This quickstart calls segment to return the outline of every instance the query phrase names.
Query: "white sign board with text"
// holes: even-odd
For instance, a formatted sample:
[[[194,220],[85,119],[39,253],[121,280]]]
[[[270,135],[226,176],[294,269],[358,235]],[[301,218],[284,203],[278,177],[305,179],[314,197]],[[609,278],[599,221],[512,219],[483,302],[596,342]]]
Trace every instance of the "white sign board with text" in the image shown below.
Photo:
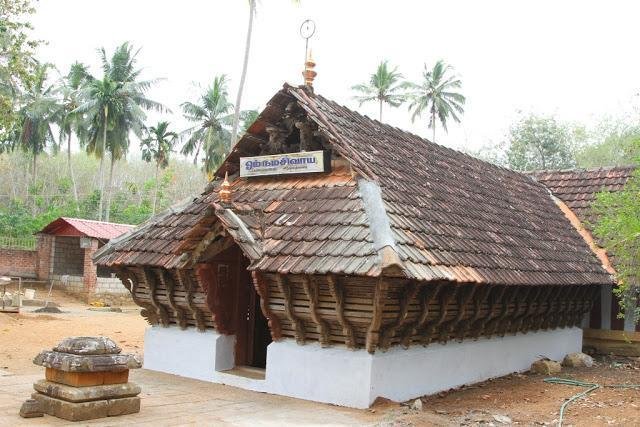
[[[330,164],[330,159],[329,152],[322,151],[316,151],[287,153],[272,155],[245,157],[240,157],[240,177],[267,176],[273,175],[296,174],[315,173],[328,171]]]

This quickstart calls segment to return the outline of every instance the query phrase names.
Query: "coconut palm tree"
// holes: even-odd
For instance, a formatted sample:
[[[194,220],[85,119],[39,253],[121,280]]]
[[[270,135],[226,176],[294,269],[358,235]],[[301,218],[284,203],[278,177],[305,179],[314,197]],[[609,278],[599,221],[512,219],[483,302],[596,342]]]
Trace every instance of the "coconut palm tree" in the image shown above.
[[[152,215],[155,215],[157,204],[157,199],[159,182],[158,174],[160,169],[165,169],[169,163],[169,158],[178,137],[177,133],[168,130],[169,126],[169,122],[165,121],[161,121],[155,126],[145,129],[146,137],[142,139],[141,143],[142,155],[142,159],[147,162],[155,161],[155,187],[153,201]]]
[[[388,104],[393,107],[398,107],[407,99],[403,89],[405,85],[402,81],[403,77],[397,70],[397,66],[390,70],[387,59],[379,63],[375,73],[371,75],[368,83],[353,86],[352,89],[360,94],[353,97],[358,101],[360,106],[367,102],[376,101],[379,103],[379,120],[382,121],[383,104]]]
[[[431,70],[425,65],[423,76],[423,80],[420,84],[411,83],[407,85],[411,92],[409,109],[412,113],[412,122],[426,112],[430,115],[428,125],[433,131],[433,142],[435,142],[436,122],[439,121],[446,133],[447,129],[447,119],[452,118],[455,122],[460,123],[460,115],[464,113],[464,106],[466,98],[456,90],[461,89],[462,81],[453,72],[453,68],[440,59]]]
[[[186,140],[180,153],[187,155],[195,154],[193,164],[197,164],[200,151],[204,151],[205,158],[204,168],[207,173],[215,169],[229,152],[230,147],[231,135],[228,128],[233,118],[233,105],[228,101],[227,79],[224,74],[215,77],[213,83],[204,92],[197,103],[185,102],[180,105],[187,120],[198,124],[180,133]]]
[[[69,177],[72,182],[74,197],[77,207],[78,201],[77,187],[71,161],[71,139],[73,133],[81,141],[86,135],[86,128],[83,114],[79,113],[75,111],[81,103],[80,91],[87,83],[91,78],[86,65],[75,61],[71,66],[67,75],[62,78],[59,84],[60,90],[62,97],[62,106],[57,123],[60,131],[60,141],[66,137],[67,141],[67,164]]]
[[[240,118],[241,104],[242,96],[247,73],[249,56],[250,52],[253,21],[256,11],[256,0],[248,0],[249,6],[249,16],[245,44],[245,48],[242,71],[235,104],[235,111],[233,118],[231,136],[231,145],[235,144],[237,136]]]
[[[47,76],[50,64],[36,65],[34,78],[26,86],[21,101],[22,107],[18,113],[18,126],[13,133],[13,138],[11,148],[20,147],[32,155],[32,179],[35,184],[37,177],[37,156],[46,150],[48,145],[55,145],[56,141],[52,132],[51,125],[55,123],[61,107],[58,98],[58,89],[53,85],[47,84]]]
[[[109,221],[113,171],[114,163],[126,155],[130,142],[130,135],[132,131],[137,137],[142,138],[143,123],[146,118],[145,111],[154,110],[160,112],[169,111],[162,104],[147,98],[146,93],[159,79],[139,80],[141,70],[136,68],[136,57],[140,50],[135,51],[128,42],[117,47],[109,60],[104,49],[100,49],[103,73],[103,79],[91,81],[85,92],[85,103],[78,108],[79,112],[88,113],[91,123],[87,149],[100,157],[100,174],[101,190],[99,206],[99,219],[103,218],[104,180],[104,153],[110,152],[110,168],[106,201],[105,220]]]
[[[238,131],[242,117],[241,103],[243,91],[247,73],[251,43],[253,22],[256,12],[257,0],[248,0],[249,6],[249,16],[246,37],[242,72],[235,103],[235,111],[233,117],[231,135],[231,145],[236,143],[238,136]],[[301,0],[293,0],[293,3],[299,4]]]

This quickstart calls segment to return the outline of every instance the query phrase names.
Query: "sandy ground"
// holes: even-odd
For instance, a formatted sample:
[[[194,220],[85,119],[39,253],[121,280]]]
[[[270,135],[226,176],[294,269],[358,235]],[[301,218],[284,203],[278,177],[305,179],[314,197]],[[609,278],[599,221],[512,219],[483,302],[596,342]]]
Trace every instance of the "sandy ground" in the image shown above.
[[[557,425],[560,406],[564,400],[583,390],[578,387],[543,383],[544,376],[529,374],[514,374],[510,376],[422,398],[422,410],[412,409],[409,405],[414,402],[398,403],[381,401],[366,411],[348,410],[349,422],[344,418],[346,409],[309,402],[305,403],[305,411],[316,409],[324,413],[326,424],[339,425],[349,424],[396,426],[502,425],[500,421],[509,421],[514,425]],[[50,348],[64,337],[74,335],[103,335],[111,337],[123,347],[124,351],[142,354],[144,329],[146,324],[135,307],[125,307],[121,313],[89,311],[88,306],[63,294],[54,292],[53,300],[61,305],[62,314],[33,314],[34,307],[24,307],[21,314],[0,314],[0,369],[15,375],[32,375],[41,373],[43,369],[32,364],[31,360],[40,350]],[[602,387],[586,397],[571,404],[565,415],[565,425],[619,425],[640,426],[640,389]],[[593,368],[565,369],[558,376],[606,385],[621,384],[640,384],[640,359],[598,357]],[[299,406],[299,400],[261,394],[266,406],[270,400],[285,411],[290,407],[292,411]],[[292,419],[282,424],[306,424],[304,419]],[[331,419],[331,413],[335,413],[335,419]],[[210,387],[225,387],[211,384]]]

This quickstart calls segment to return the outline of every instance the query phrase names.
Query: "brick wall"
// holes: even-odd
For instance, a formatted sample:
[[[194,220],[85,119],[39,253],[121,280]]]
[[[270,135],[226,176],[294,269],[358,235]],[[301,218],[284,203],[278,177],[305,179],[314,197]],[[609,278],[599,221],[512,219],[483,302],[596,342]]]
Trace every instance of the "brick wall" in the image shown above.
[[[84,249],[80,247],[80,237],[66,237],[56,236],[54,240],[54,249],[52,274],[59,275],[82,276],[84,271],[85,257]]]
[[[36,262],[36,275],[39,280],[48,280],[51,272],[51,266],[52,246],[54,241],[54,237],[49,235],[40,234],[38,235]]]
[[[0,248],[0,275],[15,276],[35,278],[37,274],[37,251]]]

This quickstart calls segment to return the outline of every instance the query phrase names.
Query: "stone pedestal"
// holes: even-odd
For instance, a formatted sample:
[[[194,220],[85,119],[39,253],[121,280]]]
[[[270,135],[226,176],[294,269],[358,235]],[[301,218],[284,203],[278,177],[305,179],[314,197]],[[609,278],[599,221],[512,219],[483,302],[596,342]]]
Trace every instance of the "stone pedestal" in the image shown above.
[[[140,362],[134,355],[121,354],[121,350],[110,338],[100,337],[72,337],[64,340],[51,351],[42,351],[34,360],[35,364],[45,367],[45,379],[34,383],[35,392],[32,396],[44,413],[71,421],[82,421],[99,418],[136,413],[140,411],[140,387],[133,383],[128,382],[129,369],[140,368]]]

